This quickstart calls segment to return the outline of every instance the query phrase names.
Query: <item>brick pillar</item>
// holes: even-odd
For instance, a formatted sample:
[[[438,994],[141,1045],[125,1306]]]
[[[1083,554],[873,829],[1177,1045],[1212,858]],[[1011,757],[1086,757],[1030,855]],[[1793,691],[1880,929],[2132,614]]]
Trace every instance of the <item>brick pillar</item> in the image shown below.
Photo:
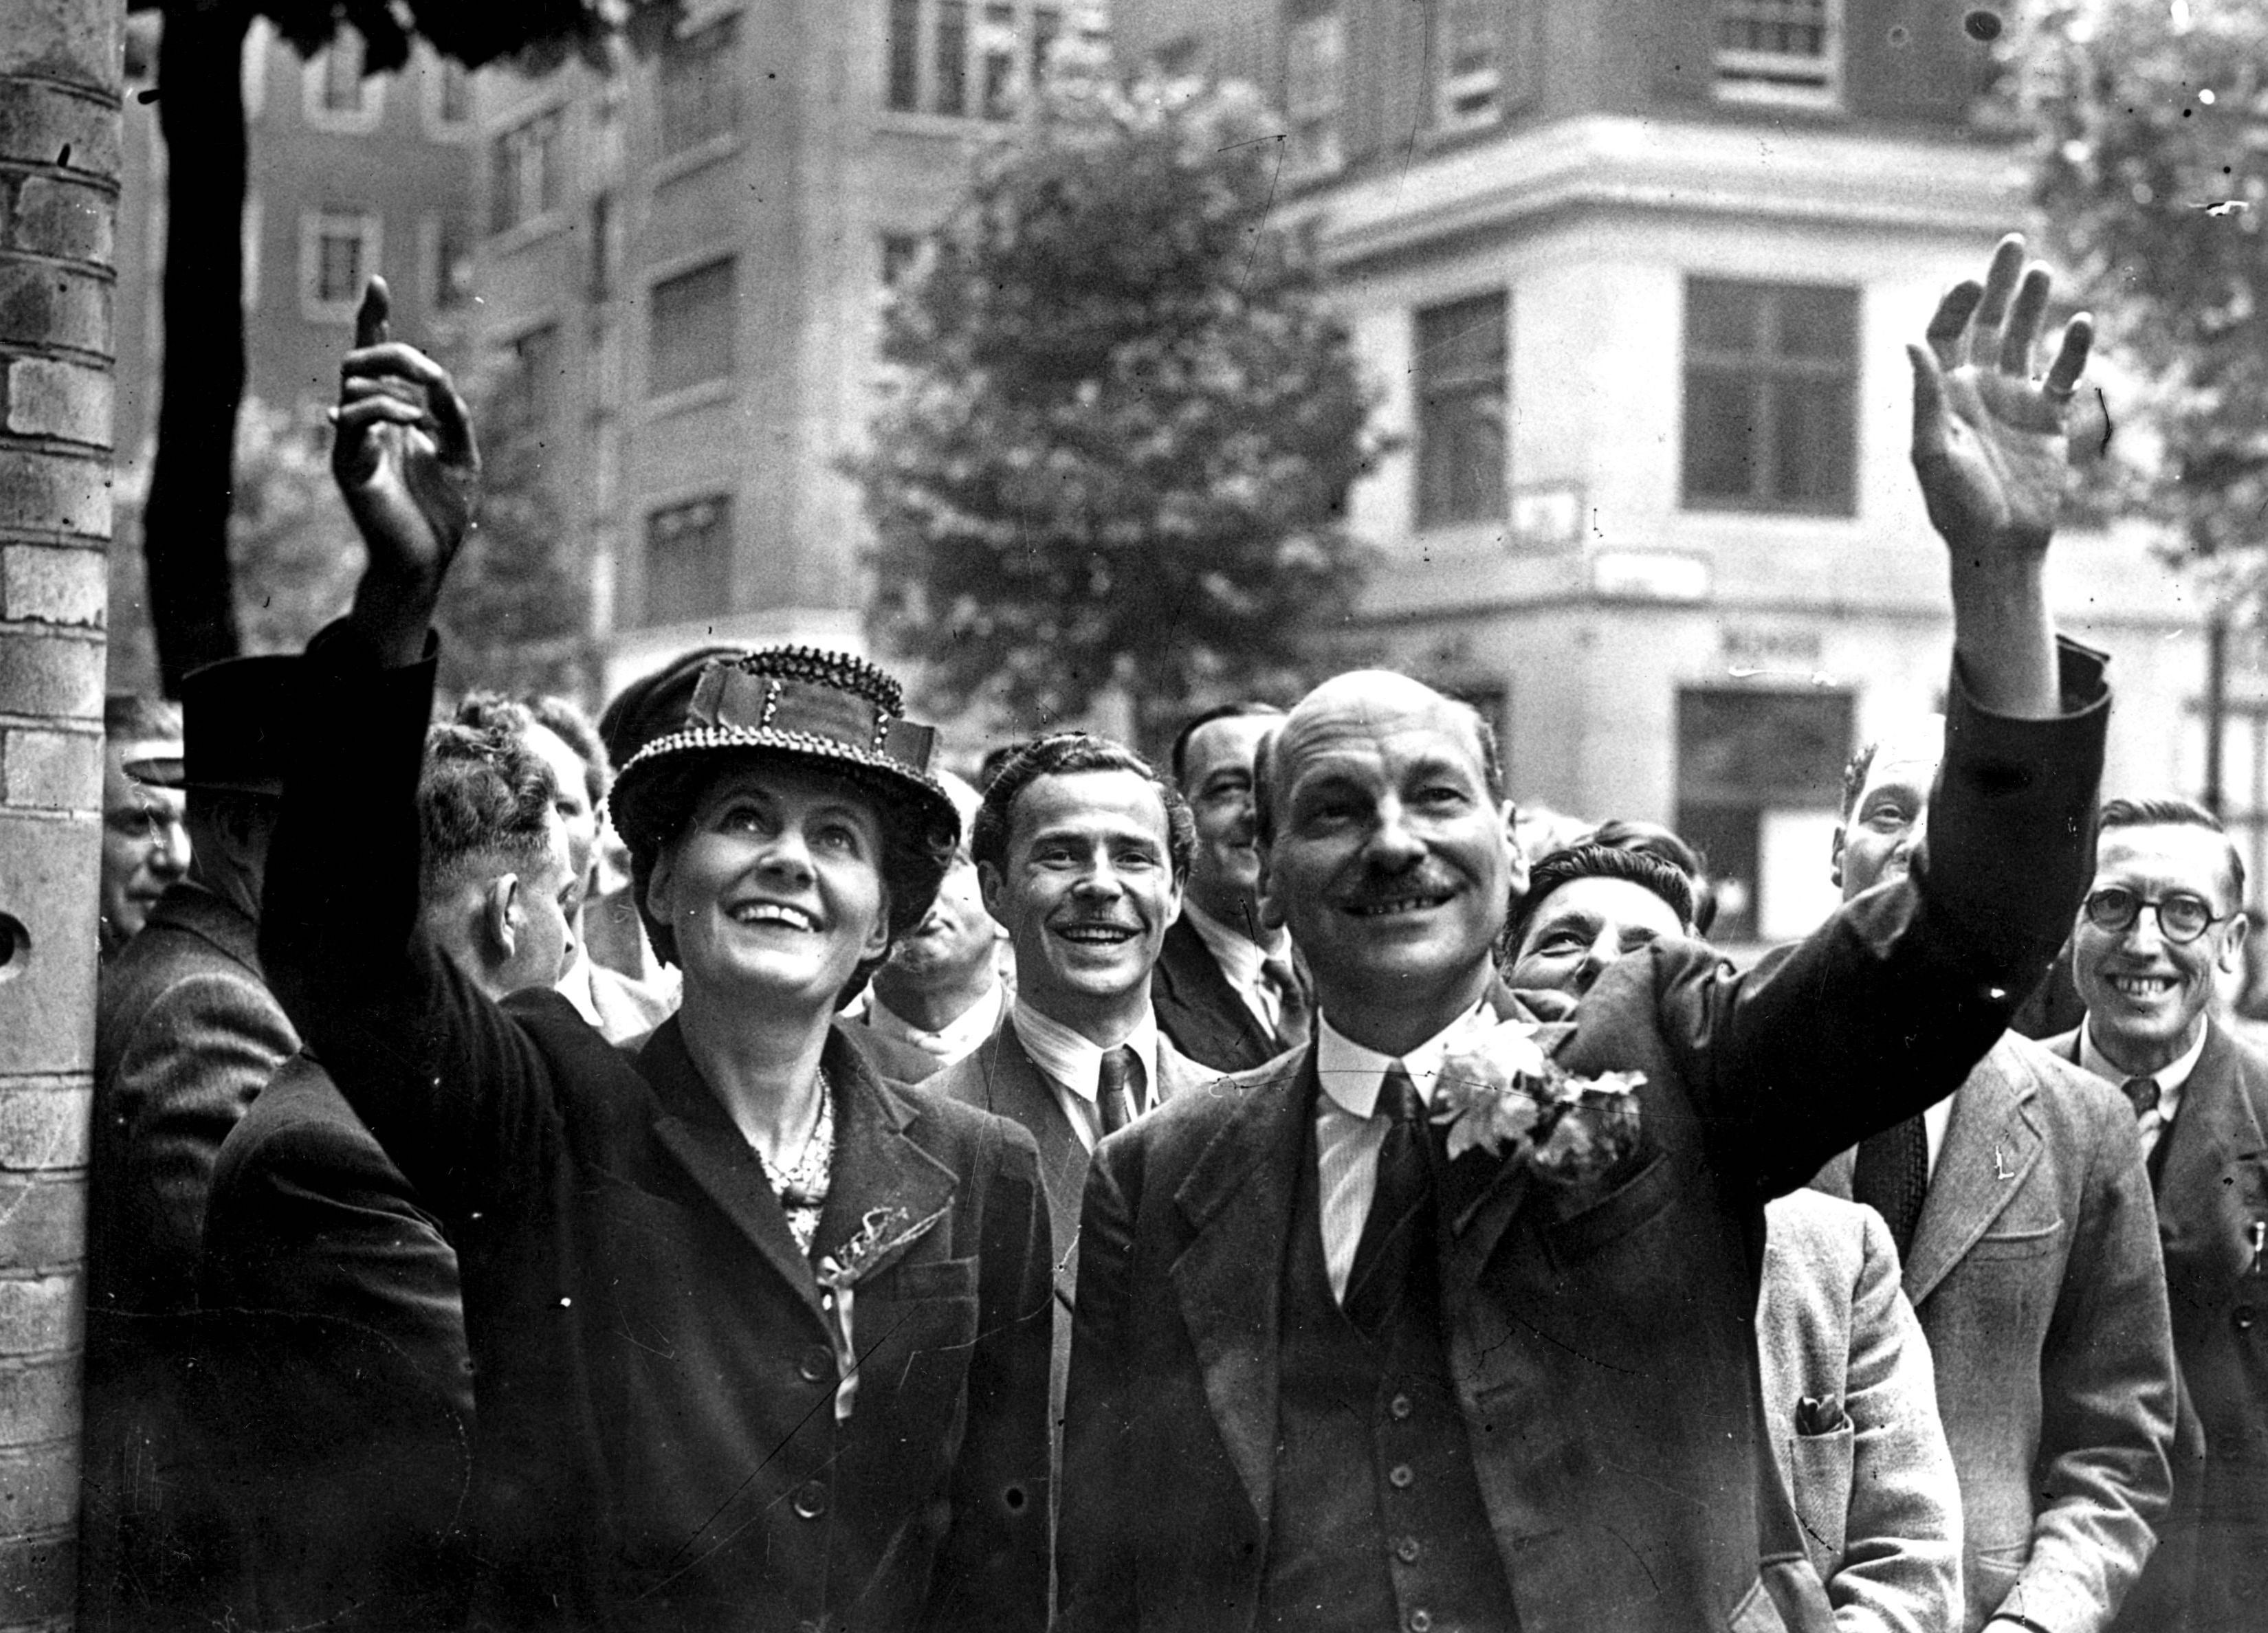
[[[119,174],[122,0],[0,0],[0,1629],[69,1627],[75,1599],[85,1163],[93,1029],[107,543],[110,533],[113,248]]]

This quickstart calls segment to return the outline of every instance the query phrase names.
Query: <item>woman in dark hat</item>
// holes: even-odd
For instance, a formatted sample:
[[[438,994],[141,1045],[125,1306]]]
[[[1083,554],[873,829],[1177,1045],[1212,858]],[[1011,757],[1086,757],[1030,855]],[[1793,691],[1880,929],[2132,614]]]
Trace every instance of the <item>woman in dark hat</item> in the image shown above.
[[[1036,1629],[1045,1622],[1049,1263],[1035,1149],[1014,1126],[883,1082],[829,1022],[931,902],[958,831],[952,803],[927,773],[930,732],[903,721],[896,682],[860,660],[792,649],[711,661],[678,723],[630,759],[612,797],[650,935],[684,974],[684,1007],[630,1061],[546,991],[492,1005],[458,978],[415,927],[415,832],[406,813],[434,667],[425,627],[462,519],[449,500],[475,468],[468,429],[446,373],[366,324],[340,408],[339,479],[372,553],[354,614],[310,644],[307,683],[326,725],[302,745],[270,870],[264,950],[286,1005],[357,1110],[451,1229],[460,1253],[480,1429],[473,1504],[482,1566],[478,1616],[493,1626],[762,1629]],[[365,863],[348,879],[325,860],[342,849]]]

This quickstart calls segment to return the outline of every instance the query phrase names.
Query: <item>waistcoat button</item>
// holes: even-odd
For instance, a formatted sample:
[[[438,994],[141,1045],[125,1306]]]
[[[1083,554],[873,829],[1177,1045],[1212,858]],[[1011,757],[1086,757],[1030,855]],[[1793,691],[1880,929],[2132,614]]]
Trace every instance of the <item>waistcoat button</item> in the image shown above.
[[[1419,1557],[1422,1550],[1420,1541],[1415,1536],[1406,1536],[1397,1541],[1395,1550],[1397,1558],[1405,1563],[1414,1563]]]
[[[1388,1477],[1390,1484],[1396,1489],[1406,1489],[1411,1485],[1414,1480],[1414,1472],[1408,1464],[1397,1464],[1389,1472]]]
[[[804,1350],[798,1362],[798,1373],[806,1382],[816,1383],[827,1377],[833,1360],[831,1352],[816,1345]]]
[[[1432,1620],[1429,1612],[1421,1607],[1411,1611],[1406,1622],[1410,1633],[1428,1633],[1432,1626]]]
[[[1413,1410],[1413,1404],[1407,1394],[1396,1394],[1389,1401],[1389,1411],[1393,1418],[1398,1421],[1409,1419]]]
[[[828,1504],[828,1489],[823,1482],[814,1480],[806,1482],[797,1490],[792,1501],[792,1510],[799,1517],[807,1519],[816,1519],[826,1512]]]

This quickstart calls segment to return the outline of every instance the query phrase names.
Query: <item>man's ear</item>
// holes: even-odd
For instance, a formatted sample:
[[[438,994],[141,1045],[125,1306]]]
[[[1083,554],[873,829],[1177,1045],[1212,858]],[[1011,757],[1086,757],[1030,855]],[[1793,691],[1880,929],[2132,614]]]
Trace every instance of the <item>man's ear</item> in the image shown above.
[[[1845,845],[1845,827],[1838,822],[1833,832],[1830,849],[1830,882],[1839,892],[1844,885],[1843,862]]]
[[[1259,876],[1256,887],[1257,915],[1260,924],[1271,933],[1287,929],[1289,921],[1285,905],[1277,887],[1273,867],[1273,848],[1270,841],[1256,839],[1256,847],[1259,865]]]
[[[1517,835],[1517,805],[1513,800],[1503,801],[1500,815],[1508,851],[1508,895],[1514,901],[1526,895],[1530,879],[1530,862]]]
[[[514,873],[505,872],[492,879],[483,893],[482,906],[482,924],[489,954],[501,964],[513,956],[525,929],[525,908],[520,898],[519,877]]]
[[[2250,929],[2250,923],[2241,908],[2229,922],[2228,933],[2218,960],[2220,967],[2224,972],[2234,973],[2242,967],[2242,950]]]
[[[1000,909],[1000,898],[1004,886],[1003,876],[996,864],[986,861],[976,864],[981,899],[987,913],[1005,933],[1005,920]]]

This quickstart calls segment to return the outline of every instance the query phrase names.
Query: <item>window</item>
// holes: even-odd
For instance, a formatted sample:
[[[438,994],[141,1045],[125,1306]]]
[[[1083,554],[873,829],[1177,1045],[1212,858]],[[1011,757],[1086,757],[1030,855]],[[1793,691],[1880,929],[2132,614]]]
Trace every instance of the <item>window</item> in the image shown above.
[[[454,313],[469,303],[472,293],[473,261],[470,233],[462,219],[451,214],[427,218],[429,310],[437,315]]]
[[[490,232],[502,233],[556,209],[559,200],[563,114],[555,109],[536,116],[495,137],[491,149]]]
[[[660,152],[666,158],[732,132],[737,126],[739,87],[734,70],[739,20],[736,14],[724,17],[692,33],[671,37],[660,52],[658,83]]]
[[[1717,0],[1714,61],[1718,94],[1729,99],[1832,105],[1839,97],[1840,0]]]
[[[732,550],[732,506],[729,496],[715,496],[653,511],[647,519],[644,545],[644,623],[655,625],[711,619],[730,606]]]
[[[1434,60],[1437,72],[1435,118],[1438,126],[1447,130],[1491,124],[1500,114],[1499,102],[1502,0],[1440,0],[1435,10]]]
[[[1676,830],[1704,852],[1719,895],[1719,914],[1711,935],[1719,943],[1788,939],[1806,934],[1836,903],[1826,862],[1839,808],[1841,772],[1855,735],[1853,699],[1845,692],[1720,687],[1683,688],[1677,696]]]
[[[1845,287],[1767,284],[1694,278],[1686,291],[1683,457],[1684,502],[1689,508],[1762,508],[1822,514],[1852,514],[1855,502],[1858,291]]]
[[[728,377],[733,369],[734,264],[729,258],[656,283],[652,290],[648,397],[659,397],[707,381]]]
[[[559,328],[556,324],[543,324],[525,331],[504,346],[509,359],[488,412],[498,444],[545,436],[555,423],[563,364]]]
[[[1015,9],[1012,4],[987,4],[980,39],[982,73],[982,114],[987,120],[1004,121],[1013,116],[1017,96],[1017,79],[1020,51]]]
[[[1344,86],[1344,19],[1334,11],[1298,22],[1288,30],[1284,101],[1287,121],[1286,170],[1296,176],[1336,171],[1344,161],[1339,125]]]
[[[920,107],[920,63],[921,0],[890,0],[887,29],[887,107],[893,111],[913,112]]]
[[[1506,512],[1506,416],[1507,301],[1503,291],[1418,311],[1416,320],[1417,452],[1417,522],[1420,527],[1500,518]]]
[[[303,110],[309,123],[325,129],[357,131],[373,129],[382,114],[382,80],[365,77],[364,45],[360,35],[350,27],[341,26],[330,43],[306,65],[303,83]]]
[[[958,116],[967,112],[967,58],[968,29],[967,0],[937,0],[933,77],[936,87],[934,112]]]
[[[883,288],[894,288],[906,277],[915,266],[921,254],[923,240],[917,235],[886,232],[880,238],[880,276]]]
[[[463,64],[446,56],[434,59],[426,74],[431,94],[430,118],[437,129],[449,133],[459,132],[469,126],[473,118],[471,73]]]
[[[374,214],[347,211],[314,211],[303,216],[301,247],[301,305],[306,316],[315,321],[351,321],[368,276],[380,268],[381,219]]]
[[[887,22],[885,101],[889,110],[1007,121],[1016,117],[1027,92],[1044,77],[1051,53],[1064,33],[1065,13],[1059,5],[1041,6],[1017,0],[889,0]]]

